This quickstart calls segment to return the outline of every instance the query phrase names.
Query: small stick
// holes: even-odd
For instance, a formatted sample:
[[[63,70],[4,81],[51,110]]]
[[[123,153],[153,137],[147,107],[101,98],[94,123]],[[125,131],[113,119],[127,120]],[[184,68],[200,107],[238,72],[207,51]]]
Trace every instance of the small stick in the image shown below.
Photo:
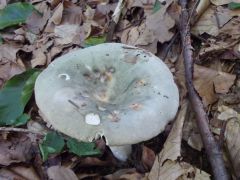
[[[113,35],[119,20],[122,12],[122,10],[125,4],[125,0],[119,0],[119,1],[115,10],[112,16],[112,20],[110,22],[109,26],[109,30],[107,34],[106,40],[107,42],[111,42],[113,38]]]
[[[175,34],[168,45],[166,49],[166,52],[163,58],[163,61],[165,61],[170,50],[177,38],[179,34],[179,31],[176,33]]]
[[[37,132],[32,130],[20,128],[6,127],[0,127],[0,132],[17,132],[28,133],[35,134],[40,136],[44,136],[46,134],[42,132]]]
[[[193,48],[191,45],[191,40],[190,27],[188,22],[189,20],[189,14],[187,9],[187,0],[180,0],[180,2],[182,9],[180,23],[180,30],[182,42],[184,60],[185,72],[186,84],[188,91],[188,95],[193,109],[195,113],[198,126],[208,158],[212,168],[214,179],[219,180],[228,180],[229,178],[226,168],[224,164],[222,152],[219,146],[209,128],[209,121],[202,102],[199,96],[194,87],[193,82]]]

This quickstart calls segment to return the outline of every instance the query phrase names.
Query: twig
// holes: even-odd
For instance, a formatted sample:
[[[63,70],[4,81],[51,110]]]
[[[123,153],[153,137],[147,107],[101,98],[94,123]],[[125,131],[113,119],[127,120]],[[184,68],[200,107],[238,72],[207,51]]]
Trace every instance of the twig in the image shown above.
[[[164,55],[162,60],[165,61],[170,50],[176,40],[179,35],[179,30],[177,33],[176,32],[168,45],[166,49],[166,51],[165,55]]]
[[[113,38],[113,35],[119,20],[121,15],[122,10],[125,4],[125,0],[119,0],[119,1],[115,10],[112,16],[112,20],[110,22],[109,26],[109,30],[107,34],[106,40],[107,42],[111,42]]]
[[[20,128],[6,127],[0,127],[0,132],[17,132],[28,133],[35,134],[40,136],[44,136],[45,134],[41,132],[37,132],[32,130]]]
[[[187,23],[189,19],[189,14],[187,10],[187,0],[180,0],[180,2],[182,9],[180,24],[180,28],[183,50],[184,61],[185,71],[186,84],[188,91],[188,95],[194,111],[196,115],[197,123],[209,161],[211,165],[214,177],[217,180],[225,180],[229,179],[224,163],[221,150],[209,128],[208,122],[208,118],[200,98],[193,85],[193,49],[191,45],[191,41],[190,28],[189,24]]]

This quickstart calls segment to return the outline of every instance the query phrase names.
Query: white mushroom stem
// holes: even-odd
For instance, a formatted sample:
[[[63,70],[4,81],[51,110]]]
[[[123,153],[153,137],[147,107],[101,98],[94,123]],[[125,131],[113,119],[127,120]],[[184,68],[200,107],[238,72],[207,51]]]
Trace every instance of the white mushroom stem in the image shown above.
[[[118,159],[122,161],[126,161],[131,153],[132,151],[132,146],[130,145],[125,145],[121,146],[109,146],[114,156]]]

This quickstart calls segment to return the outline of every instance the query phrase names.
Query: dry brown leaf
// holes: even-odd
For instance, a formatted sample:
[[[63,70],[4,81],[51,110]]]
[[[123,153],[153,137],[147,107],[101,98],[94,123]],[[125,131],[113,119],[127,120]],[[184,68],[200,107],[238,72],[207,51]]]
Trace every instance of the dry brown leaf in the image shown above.
[[[214,70],[212,69],[197,65],[194,65],[194,85],[197,91],[202,98],[205,105],[208,105],[214,103],[217,99],[215,92],[218,93],[227,93],[232,85],[234,84],[234,79],[235,81],[236,76],[231,74],[219,71]]]
[[[174,34],[169,30],[171,29],[175,26],[175,22],[167,12],[164,12],[164,8],[161,8],[160,10],[155,13],[151,15],[146,18],[146,25],[148,29],[152,31],[155,37],[159,42],[163,43],[170,40],[173,36]]]
[[[160,154],[159,155],[160,164],[161,164],[166,160],[168,159],[173,161],[177,159],[177,158],[181,156],[181,151],[180,153],[181,148],[182,130],[183,125],[185,118],[187,110],[188,103],[183,101],[182,106],[179,112],[172,128],[165,143],[164,142],[164,147]],[[156,159],[158,159],[157,157]]]
[[[215,10],[213,6],[210,6],[202,15],[200,18],[192,28],[191,31],[194,34],[198,36],[198,35],[202,35],[203,33],[207,33],[211,35],[216,36],[219,34],[219,30],[218,25],[215,14]]]
[[[24,162],[28,161],[32,158],[31,147],[32,146],[31,142],[27,136],[21,135],[20,137],[20,135],[17,137],[10,137],[9,139],[5,140],[0,139],[0,164],[5,166],[9,165],[13,163],[20,162]]]
[[[82,24],[83,16],[82,11],[81,7],[80,7],[69,1],[64,1],[63,4],[63,10],[61,19],[61,23],[57,25],[76,25],[80,26],[81,22]],[[45,29],[45,32],[54,32],[55,24],[54,25],[53,21],[49,21]],[[59,18],[55,20],[58,20],[55,22],[59,22]],[[59,12],[61,10],[60,8]]]
[[[40,180],[40,179],[33,167],[17,166],[13,167],[11,167],[7,170],[9,170],[17,175],[18,175],[27,180]]]
[[[180,163],[175,161],[167,160],[161,168],[159,172],[155,174],[151,174],[151,172],[150,171],[149,180],[157,180],[155,179],[163,180],[161,179],[168,180],[176,180],[187,179],[206,180],[210,180],[210,175],[205,172],[193,167],[193,166],[189,164],[184,162],[180,162]]]
[[[63,3],[59,3],[57,7],[56,7],[54,12],[51,18],[50,17],[50,21],[52,21],[55,25],[59,25],[61,23],[63,14],[63,10],[64,8]]]
[[[81,42],[75,42],[78,40],[80,41],[80,38],[78,38],[80,29],[79,25],[69,24],[65,24],[63,25],[56,26],[54,31],[55,35],[55,36],[59,38],[56,38],[55,41],[56,45],[63,45],[73,43],[79,44]]]
[[[149,148],[145,146],[143,146],[142,157],[142,162],[145,168],[146,169],[150,170],[152,167],[154,163],[155,158],[155,154],[154,151]]]
[[[1,180],[26,180],[26,179],[15,173],[11,171],[6,168],[1,168],[0,171],[0,176]]]
[[[238,117],[233,118],[227,122],[225,133],[225,138],[226,144],[230,157],[232,165],[233,166],[236,177],[236,179],[239,179],[240,177],[240,139],[240,114],[238,114]]]
[[[221,105],[223,106],[219,106],[218,108],[218,112],[221,113],[216,117],[220,120],[226,121],[233,118],[235,118],[240,119],[240,114],[236,111],[234,109],[230,108],[227,106]]]
[[[11,62],[16,62],[16,54],[20,48],[20,46],[15,46],[7,44],[4,44],[0,46],[0,59],[1,61],[6,60],[13,61]]]
[[[208,8],[210,4],[210,0],[200,0],[196,8],[195,13],[195,18],[198,19],[206,10]]]
[[[26,26],[28,30],[29,31],[25,33],[30,33],[38,34],[42,31],[50,17],[51,14],[50,9],[46,2],[42,2],[36,5],[35,4],[35,8],[41,13],[41,15],[35,11],[28,17],[26,22]]]
[[[74,172],[69,168],[68,168],[61,166],[53,166],[49,168],[48,167],[47,172],[49,179],[54,180],[78,180],[78,178]]]
[[[33,53],[34,56],[32,60],[31,61],[31,67],[33,68],[37,66],[41,66],[46,64],[47,60],[46,56],[42,51],[41,49],[37,49],[39,50],[35,50]]]
[[[145,176],[141,174],[136,171],[136,169],[132,168],[134,169],[123,169],[119,170],[112,174],[104,176],[104,179],[109,180],[121,179],[138,180],[144,177]]]
[[[217,6],[225,5],[226,4],[230,4],[228,3],[233,2],[233,0],[210,0],[212,4],[216,5]],[[234,3],[235,2],[239,1],[240,3],[240,1],[238,0],[234,0]]]
[[[0,63],[0,79],[3,80],[4,83],[7,79],[8,80],[15,75],[18,74],[22,73],[25,70],[23,69],[18,65],[15,63],[9,62],[5,62],[7,63]],[[0,82],[0,86],[1,88],[1,84]]]
[[[179,112],[170,133],[164,145],[164,148],[156,158],[153,167],[150,172],[148,176],[149,180],[154,180],[159,179],[157,180],[165,179],[163,180],[184,179],[196,179],[193,177],[197,177],[200,179],[210,179],[210,175],[209,175],[203,171],[201,171],[198,169],[189,164],[184,162],[180,162],[177,160],[181,155],[181,150],[182,130],[184,121],[187,110],[188,103],[184,102]],[[190,174],[193,176],[189,177],[189,175]]]

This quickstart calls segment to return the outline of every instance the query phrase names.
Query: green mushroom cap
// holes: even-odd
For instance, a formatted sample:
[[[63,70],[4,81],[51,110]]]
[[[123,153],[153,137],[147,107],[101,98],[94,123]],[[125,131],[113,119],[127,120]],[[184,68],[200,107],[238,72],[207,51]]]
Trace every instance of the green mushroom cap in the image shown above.
[[[101,136],[105,137],[108,145],[113,146],[132,144],[147,140],[157,135],[164,130],[166,124],[173,119],[177,111],[179,104],[179,95],[177,87],[174,82],[173,77],[167,66],[158,58],[151,53],[139,48],[117,43],[107,43],[73,51],[58,58],[53,62],[38,76],[35,86],[35,96],[37,104],[46,121],[52,125],[52,127],[67,135],[82,141],[92,141]]]

